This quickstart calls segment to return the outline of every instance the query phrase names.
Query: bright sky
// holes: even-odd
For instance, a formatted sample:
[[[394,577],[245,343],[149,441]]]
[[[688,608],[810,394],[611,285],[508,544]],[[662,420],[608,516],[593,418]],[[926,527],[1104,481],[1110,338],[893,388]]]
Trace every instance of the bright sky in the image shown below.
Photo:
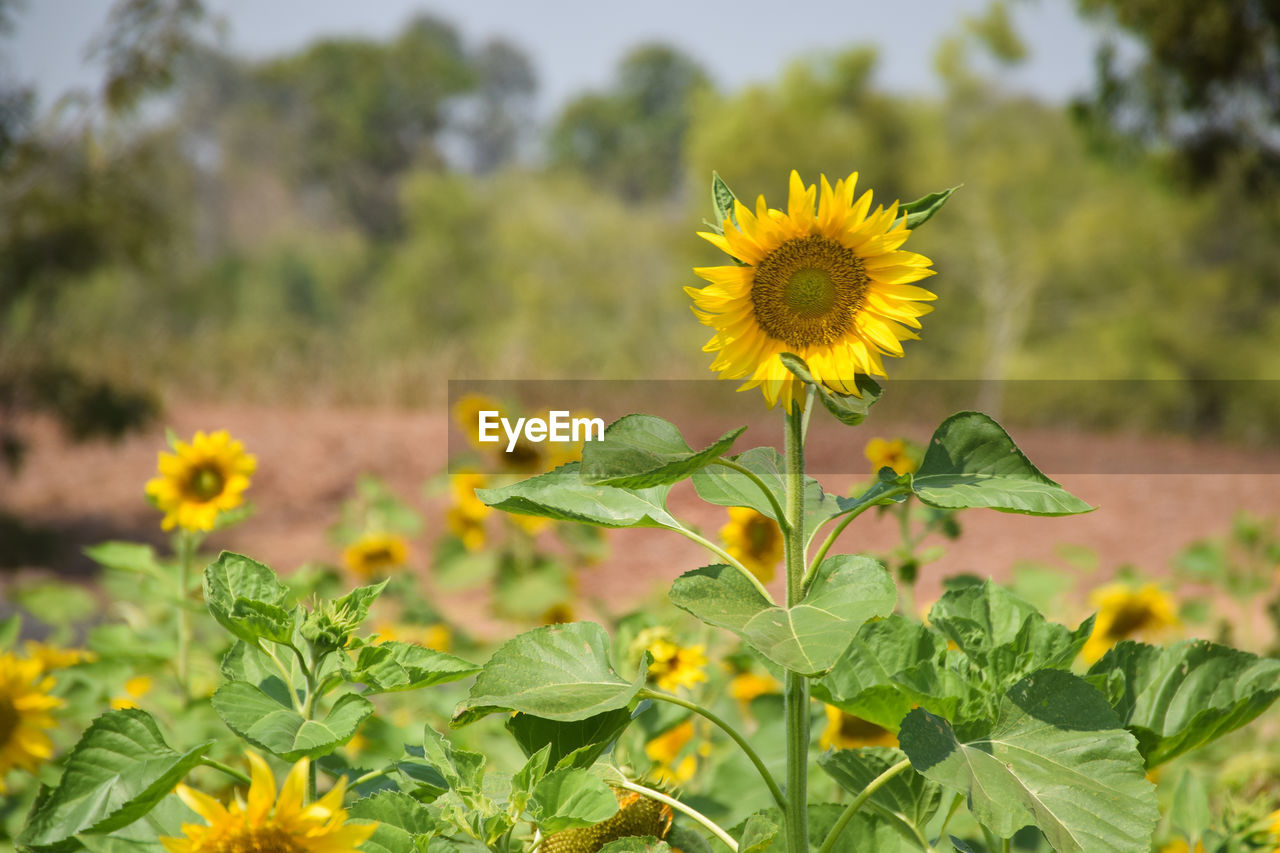
[[[638,42],[660,40],[679,45],[703,62],[719,85],[729,89],[774,78],[789,62],[808,53],[871,43],[881,48],[880,84],[898,92],[928,92],[937,89],[931,58],[940,38],[956,29],[965,15],[982,11],[987,0],[793,0],[765,2],[754,0],[644,0],[638,3],[603,0],[403,0],[206,0],[207,8],[226,23],[226,48],[241,55],[260,57],[292,51],[318,36],[346,35],[389,36],[417,11],[429,11],[453,22],[470,45],[498,35],[518,44],[531,55],[540,78],[540,114],[551,115],[569,98],[582,91],[607,86],[618,58]],[[112,5],[102,0],[27,0],[7,45],[0,44],[12,75],[37,85],[42,107],[73,87],[94,88],[101,74],[83,61],[84,49]],[[1007,76],[1006,85],[1059,102],[1090,87],[1094,34],[1074,17],[1072,0],[1031,0],[1014,5],[1016,25],[1033,52],[1030,61]]]

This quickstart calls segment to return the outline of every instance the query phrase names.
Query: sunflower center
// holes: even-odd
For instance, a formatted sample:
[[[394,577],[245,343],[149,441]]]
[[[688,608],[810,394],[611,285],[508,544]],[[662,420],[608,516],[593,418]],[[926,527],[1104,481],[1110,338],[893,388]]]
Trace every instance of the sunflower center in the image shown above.
[[[9,743],[11,736],[18,727],[21,721],[20,715],[13,703],[8,697],[0,696],[0,748]]]
[[[1150,609],[1144,602],[1123,604],[1116,614],[1106,633],[1111,637],[1120,639],[1125,638],[1142,629],[1152,620],[1153,615]]]
[[[217,846],[217,853],[301,853],[305,849],[298,843],[293,834],[278,827],[260,826],[246,829],[223,839]]]
[[[755,316],[761,328],[772,337],[796,348],[833,343],[848,334],[863,303],[869,283],[861,258],[851,249],[819,234],[789,240],[779,246],[757,265],[751,293]]]
[[[199,501],[209,501],[217,497],[222,493],[225,482],[222,472],[217,467],[203,466],[194,470],[188,479],[187,488],[189,494]]]
[[[750,553],[754,556],[759,557],[766,556],[772,552],[776,537],[774,532],[775,528],[774,522],[766,517],[753,518],[747,525],[747,535]]]
[[[886,730],[876,724],[856,716],[845,713],[841,716],[840,731],[841,737],[850,741],[858,742],[875,739],[884,735]]]

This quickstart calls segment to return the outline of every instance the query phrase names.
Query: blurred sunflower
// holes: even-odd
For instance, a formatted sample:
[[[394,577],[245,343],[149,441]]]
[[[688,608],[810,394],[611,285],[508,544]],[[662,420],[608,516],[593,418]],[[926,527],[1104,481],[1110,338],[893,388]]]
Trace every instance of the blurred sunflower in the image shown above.
[[[649,680],[654,681],[660,689],[675,692],[679,687],[691,688],[696,684],[707,681],[705,670],[707,663],[704,645],[680,646],[666,636],[659,635],[645,646],[646,650],[651,654],[653,659],[648,672]]]
[[[275,779],[266,761],[256,753],[245,752],[250,764],[252,780],[245,803],[237,799],[226,807],[211,797],[180,783],[175,790],[184,803],[204,819],[208,825],[182,824],[183,837],[161,837],[161,843],[172,853],[352,853],[375,832],[377,824],[349,824],[342,804],[346,782],[343,778],[327,793],[309,805],[304,803],[309,761],[304,758],[292,767],[277,798]]]
[[[377,643],[393,641],[406,642],[438,651],[447,652],[452,644],[452,632],[448,624],[440,622],[427,625],[405,623],[393,624],[385,622],[374,627],[372,642]]]
[[[720,535],[726,546],[728,553],[737,559],[764,584],[773,581],[778,563],[783,559],[785,542],[780,529],[774,520],[753,509],[744,507],[728,507],[729,522],[721,528]]]
[[[872,464],[873,474],[886,467],[892,469],[899,475],[915,472],[919,467],[919,461],[905,440],[899,439],[887,440],[879,437],[870,439],[864,449],[864,455]]]
[[[243,504],[243,492],[250,486],[250,478],[256,469],[256,458],[244,451],[243,444],[223,430],[206,435],[203,431],[197,431],[190,444],[174,441],[172,453],[159,452],[158,463],[159,476],[148,481],[145,490],[156,506],[166,514],[162,522],[162,529],[211,530],[220,511],[233,509]]]
[[[466,437],[470,445],[477,450],[486,449],[479,439],[479,421],[480,413],[484,411],[501,412],[501,404],[495,399],[486,395],[475,393],[469,393],[457,400],[452,407],[451,412],[455,424]]]
[[[110,702],[111,708],[118,710],[138,707],[137,701],[150,692],[153,686],[153,681],[149,676],[139,675],[129,679],[123,684],[124,694],[112,698]]]
[[[39,661],[42,671],[47,672],[58,669],[62,669],[77,665],[83,662],[92,662],[98,659],[97,654],[89,650],[72,648],[63,648],[28,639],[24,644],[25,657]]]
[[[64,704],[62,700],[49,694],[54,685],[54,677],[46,675],[43,663],[36,658],[21,658],[9,652],[0,653],[0,793],[7,791],[3,778],[14,768],[32,772],[53,756],[53,745],[47,733],[56,725],[50,712]]]
[[[343,560],[347,567],[361,580],[377,580],[407,565],[409,551],[408,542],[402,537],[394,534],[382,532],[372,532],[363,535],[344,549]]]
[[[1080,652],[1087,663],[1094,663],[1119,641],[1131,637],[1152,637],[1177,624],[1176,601],[1154,584],[1146,584],[1137,589],[1118,582],[1095,589],[1090,595],[1090,605],[1097,610],[1097,616],[1092,633]]]
[[[685,754],[686,748],[694,737],[694,726],[692,720],[686,720],[648,741],[645,746],[646,756],[655,764],[654,771],[659,782],[664,785],[680,785],[692,779],[697,769],[697,759],[693,753]],[[705,757],[710,751],[710,744],[703,740],[694,751]]]
[[[804,357],[814,377],[839,394],[858,394],[856,375],[885,375],[881,357],[903,355],[902,340],[915,339],[920,317],[933,309],[923,303],[937,298],[932,292],[909,284],[934,274],[928,257],[899,249],[910,234],[895,202],[886,210],[879,206],[869,213],[873,194],[869,191],[855,200],[856,172],[832,187],[822,175],[820,193],[791,172],[787,212],[768,208],[762,195],[754,213],[735,201],[734,218],[723,221],[723,235],[704,231],[698,234],[742,264],[694,269],[710,286],[685,289],[695,302],[694,315],[716,332],[703,350],[718,353],[711,367],[726,379],[747,378],[742,390],[760,386],[770,408],[780,401],[788,411],[803,387],[784,366],[779,356],[787,351]]]
[[[488,481],[486,475],[475,472],[463,472],[450,476],[450,487],[453,503],[446,515],[446,521],[452,533],[460,539],[467,550],[473,552],[481,550],[487,542],[485,520],[492,510],[475,495],[476,489],[485,488]]]
[[[824,709],[828,720],[819,740],[820,749],[854,749],[870,746],[898,746],[897,736],[892,732],[876,724],[846,712],[830,704],[825,704]]]

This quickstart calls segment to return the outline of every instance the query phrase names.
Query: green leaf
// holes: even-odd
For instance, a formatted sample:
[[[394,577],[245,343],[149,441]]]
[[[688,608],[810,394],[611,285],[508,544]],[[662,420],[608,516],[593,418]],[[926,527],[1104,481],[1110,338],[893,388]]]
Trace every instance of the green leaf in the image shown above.
[[[935,431],[920,467],[910,480],[914,494],[927,505],[945,509],[984,507],[1000,511],[1033,515],[1056,516],[1084,513],[1095,509],[1040,472],[1018,448],[1002,427],[986,415],[974,412],[961,412],[947,418]]]
[[[611,528],[654,527],[678,528],[680,523],[664,508],[670,485],[641,489],[629,489],[607,486],[594,486],[583,482],[579,473],[580,463],[572,462],[546,473],[501,488],[476,490],[477,497],[486,504],[504,511]]]
[[[629,836],[613,840],[599,848],[599,853],[671,853],[672,848],[664,841],[660,840],[653,836]]]
[[[168,574],[163,564],[156,559],[154,550],[151,546],[127,542],[112,541],[84,548],[84,553],[96,562],[104,567],[121,571],[133,572],[157,579],[167,580]]]
[[[918,773],[968,795],[971,812],[983,825],[1004,839],[1024,825],[1036,824],[1056,851],[1128,851],[1148,853],[1158,817],[1155,795],[1132,736],[1121,728],[1119,720],[1102,695],[1077,676],[1058,670],[1043,670],[1022,679],[1003,697],[995,725],[987,736],[967,743],[959,742],[949,722],[922,709],[913,710],[902,723],[898,740]]]
[[[367,685],[366,694],[415,689],[464,679],[480,671],[479,667],[448,654],[409,643],[392,641],[360,647],[355,664],[344,670],[345,677],[350,681]]]
[[[587,770],[575,768],[555,770],[542,779],[534,789],[529,806],[542,833],[548,834],[592,825],[608,819],[618,812],[617,798],[608,785]]]
[[[852,641],[860,627],[871,618],[889,615],[897,601],[897,591],[885,568],[869,558],[843,555],[824,560],[804,600],[793,608],[780,607],[767,600],[736,568],[716,564],[686,573],[675,581],[670,592],[671,601],[706,623],[731,630],[768,659],[789,670],[813,677],[829,671]]]
[[[288,589],[270,568],[242,555],[225,551],[204,571],[204,595],[208,608],[217,621],[239,639],[254,644],[259,637],[283,643],[291,640],[294,628],[294,611],[288,607],[290,595]]]
[[[328,754],[351,738],[361,724],[374,710],[373,704],[358,694],[350,693],[340,696],[323,720],[307,720],[293,708],[285,707],[254,685],[244,682],[231,682],[219,688],[212,697],[213,708],[228,727],[251,743],[289,761],[296,761],[302,757],[315,758]]]
[[[728,185],[717,173],[713,171],[711,191],[712,205],[716,219],[714,224],[717,230],[722,233],[723,224],[727,219],[737,226],[735,207],[736,197]]]
[[[468,794],[481,792],[486,759],[484,755],[455,747],[451,742],[429,725],[424,728],[423,749],[423,757],[433,767],[440,772],[453,790]]]
[[[832,849],[838,853],[867,850],[877,853],[919,853],[920,847],[913,841],[909,841],[884,818],[870,810],[858,810],[844,828]],[[808,816],[810,851],[819,849],[844,811],[841,805],[812,803],[807,808]],[[768,809],[754,814],[743,823],[729,830],[731,835],[744,840],[752,820],[763,820],[780,827],[785,824],[778,809]],[[752,850],[758,853],[789,853],[784,832],[777,832],[769,841],[760,836],[757,843],[753,843]],[[745,853],[740,843],[739,853]]]
[[[1139,748],[1149,769],[1209,742],[1248,723],[1269,707],[1280,695],[1280,660],[1256,657],[1252,654],[1201,640],[1188,640],[1163,648],[1125,640],[1112,649],[1089,670],[1091,680],[1103,678],[1113,706],[1125,726],[1137,737]]]
[[[432,815],[426,806],[407,794],[396,791],[383,791],[352,803],[347,809],[350,818],[377,821],[378,827],[372,836],[362,844],[360,849],[366,853],[419,853],[418,839],[425,840],[441,832],[444,828]]]
[[[891,820],[899,821],[906,827],[922,830],[937,811],[941,800],[941,785],[917,773],[909,770],[893,777],[871,796],[866,804]],[[867,747],[855,750],[829,751],[819,756],[818,763],[844,790],[855,795],[859,794],[874,780],[906,757],[900,750],[882,747]]]
[[[738,840],[739,844],[738,853],[761,853],[769,848],[778,834],[780,829],[779,825],[762,814],[753,814],[746,820]]]
[[[586,768],[593,764],[630,724],[632,717],[625,707],[575,721],[567,722],[546,719],[528,714],[518,713],[507,719],[506,727],[528,757],[545,747],[550,747],[549,766],[555,768],[566,762],[564,766]]]
[[[1184,771],[1175,789],[1169,815],[1172,826],[1184,835],[1189,843],[1189,849],[1194,849],[1196,844],[1210,827],[1212,820],[1212,815],[1208,790],[1200,777],[1198,768]]]
[[[479,674],[469,696],[457,709],[453,725],[462,725],[494,711],[513,710],[557,721],[583,720],[596,715],[628,706],[645,684],[648,665],[643,663],[636,678],[629,682],[618,675],[609,664],[609,639],[603,628],[596,623],[577,622],[543,627],[518,635],[498,649]]]
[[[855,384],[861,395],[841,394],[815,379],[803,358],[792,353],[782,353],[780,358],[785,367],[807,386],[814,389],[818,398],[826,409],[841,422],[850,426],[857,426],[865,420],[872,405],[876,403],[883,393],[880,385],[867,375],[856,375]]]
[[[641,414],[630,414],[607,426],[601,441],[587,442],[583,447],[580,475],[584,483],[638,489],[673,484],[686,478],[725,454],[746,426],[728,432],[704,450],[694,452],[685,441],[677,427],[662,418]]]
[[[20,612],[14,614],[0,621],[0,650],[7,650],[14,647],[21,634],[22,617]]]
[[[106,712],[95,720],[70,752],[60,784],[40,800],[17,841],[22,847],[41,848],[61,844],[80,832],[106,833],[124,827],[146,814],[196,765],[213,742],[209,741],[180,754],[167,745],[151,715],[137,709]]]
[[[959,189],[961,184],[943,191],[928,194],[914,201],[899,206],[899,213],[906,216],[906,227],[913,230],[924,224],[939,211],[954,192]]]
[[[925,625],[897,614],[891,614],[884,619],[869,622],[860,628],[850,646],[827,674],[812,683],[814,696],[891,731],[896,731],[902,719],[913,707],[920,706],[937,714],[953,717],[968,689],[960,675],[944,667],[945,638]]]
[[[222,659],[219,670],[228,681],[249,683],[256,686],[282,706],[287,708],[293,705],[293,696],[301,696],[305,688],[305,679],[294,656],[290,655],[283,662],[290,679],[287,685],[284,680],[284,675],[267,654],[258,647],[238,640]]]
[[[695,473],[691,479],[699,497],[709,503],[726,507],[749,507],[778,522],[771,503],[756,484],[744,474],[722,466],[711,466]],[[733,457],[733,461],[751,471],[763,482],[780,507],[786,505],[784,478],[782,472],[786,468],[781,455],[772,447],[757,447]],[[835,498],[826,495],[820,484],[813,478],[805,477],[805,526],[811,540],[821,525],[842,511]]]

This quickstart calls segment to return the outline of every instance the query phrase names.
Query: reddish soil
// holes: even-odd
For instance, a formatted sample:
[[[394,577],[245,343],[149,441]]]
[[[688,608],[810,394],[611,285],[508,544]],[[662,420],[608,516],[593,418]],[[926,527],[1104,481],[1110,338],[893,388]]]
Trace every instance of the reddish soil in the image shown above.
[[[250,492],[258,512],[242,526],[217,534],[211,545],[245,552],[285,572],[308,560],[336,560],[339,554],[326,533],[359,474],[373,473],[424,514],[428,526],[416,552],[421,564],[443,527],[444,499],[425,497],[422,483],[446,468],[449,426],[443,414],[378,410],[281,409],[231,405],[188,404],[171,406],[165,421],[184,438],[198,429],[228,429],[259,457],[259,469]],[[944,558],[926,567],[920,590],[922,602],[937,596],[939,577],[960,571],[1006,579],[1018,561],[1042,561],[1073,570],[1056,553],[1061,544],[1084,546],[1099,553],[1099,580],[1128,563],[1151,575],[1164,571],[1173,555],[1194,539],[1224,533],[1237,509],[1268,517],[1280,515],[1280,476],[1272,474],[1170,473],[1120,474],[1057,474],[1063,485],[1100,508],[1094,513],[1070,518],[1037,518],[975,510],[963,515],[964,538],[947,544]],[[7,576],[49,571],[90,579],[93,566],[79,549],[108,538],[163,543],[158,514],[143,499],[143,484],[154,473],[157,451],[165,447],[161,428],[135,435],[119,444],[69,445],[51,424],[34,420],[22,428],[33,441],[28,461],[18,477],[0,471],[0,512],[47,531],[46,548],[34,558],[11,528],[0,527],[0,568]],[[1246,468],[1246,452],[1179,441],[1032,432],[1018,433],[1019,444],[1046,470],[1237,471]],[[582,590],[613,608],[623,608],[661,590],[677,573],[706,562],[700,547],[662,530],[612,532],[610,559],[582,574]],[[713,534],[725,520],[724,510],[701,504],[686,483],[672,494],[674,512]],[[843,544],[850,548],[888,549],[895,538],[892,526],[868,515],[850,527]],[[474,596],[453,596],[445,602],[460,617],[482,620],[483,603]],[[822,478],[829,491],[844,492],[853,477]],[[1263,470],[1280,471],[1280,458],[1269,458]],[[817,444],[811,455],[819,460],[828,449]],[[1059,464],[1084,458],[1089,465]]]

